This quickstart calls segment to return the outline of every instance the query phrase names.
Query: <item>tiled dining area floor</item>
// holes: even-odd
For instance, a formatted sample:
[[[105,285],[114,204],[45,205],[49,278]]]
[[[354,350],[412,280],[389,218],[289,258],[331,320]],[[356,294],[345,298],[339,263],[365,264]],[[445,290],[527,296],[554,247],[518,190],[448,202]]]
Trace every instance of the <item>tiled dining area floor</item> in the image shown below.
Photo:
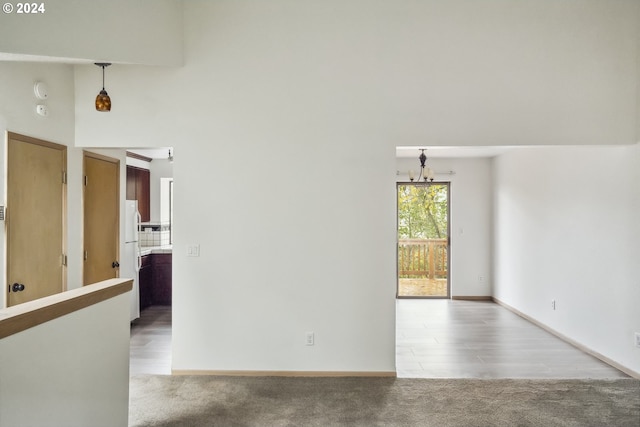
[[[411,378],[625,378],[626,374],[587,354],[495,303],[489,302],[436,299],[397,299],[396,304],[396,368],[398,377]],[[131,329],[131,351],[130,374],[171,375],[171,306],[153,306],[144,310]]]

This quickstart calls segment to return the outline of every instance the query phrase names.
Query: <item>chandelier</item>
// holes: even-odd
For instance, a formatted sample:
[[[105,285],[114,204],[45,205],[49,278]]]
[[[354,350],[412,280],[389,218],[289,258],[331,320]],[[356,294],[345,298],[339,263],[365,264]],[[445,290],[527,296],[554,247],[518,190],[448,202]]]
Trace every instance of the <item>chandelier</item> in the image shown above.
[[[434,171],[426,166],[427,157],[424,153],[425,149],[421,149],[421,153],[419,157],[420,165],[420,173],[417,179],[419,183],[421,178],[425,181],[433,181],[435,176]],[[410,169],[409,174],[410,181],[413,182],[415,178],[415,172]]]

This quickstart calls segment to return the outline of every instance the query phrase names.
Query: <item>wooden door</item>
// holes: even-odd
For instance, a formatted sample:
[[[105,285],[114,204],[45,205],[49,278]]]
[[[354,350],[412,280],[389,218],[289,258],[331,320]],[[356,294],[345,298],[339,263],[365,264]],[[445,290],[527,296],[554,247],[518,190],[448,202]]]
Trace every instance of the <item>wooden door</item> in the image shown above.
[[[84,255],[83,286],[119,276],[118,264],[119,254],[119,160],[93,153],[85,152],[84,157]]]
[[[7,213],[6,217],[7,247],[7,274],[8,294],[7,305],[10,306],[61,292],[65,289],[66,283],[65,253],[66,195],[66,146],[56,144],[12,133],[8,133],[7,191]]]

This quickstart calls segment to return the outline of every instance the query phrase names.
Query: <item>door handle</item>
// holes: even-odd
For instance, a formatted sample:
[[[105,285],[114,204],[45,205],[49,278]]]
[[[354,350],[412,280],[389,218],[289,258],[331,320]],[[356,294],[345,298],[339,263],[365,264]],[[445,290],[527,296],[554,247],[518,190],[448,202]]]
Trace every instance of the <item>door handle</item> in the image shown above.
[[[12,286],[12,291],[15,292],[19,292],[24,290],[25,288],[25,286],[23,284],[15,283]]]
[[[118,268],[120,266],[118,262],[119,261],[114,261],[112,264],[112,268]]]

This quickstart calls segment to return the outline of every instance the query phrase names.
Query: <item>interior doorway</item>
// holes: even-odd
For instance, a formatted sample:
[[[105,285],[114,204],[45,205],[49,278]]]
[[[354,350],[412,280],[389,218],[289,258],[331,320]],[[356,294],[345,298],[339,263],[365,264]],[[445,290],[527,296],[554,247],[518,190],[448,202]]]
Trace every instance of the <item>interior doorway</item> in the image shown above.
[[[149,205],[149,214],[147,219],[142,219],[138,232],[138,239],[140,258],[140,267],[136,279],[139,285],[140,299],[138,318],[131,323],[131,339],[130,372],[135,374],[171,375],[172,313],[173,287],[177,285],[173,280],[172,254],[174,237],[173,204],[174,189],[173,185],[174,147],[161,147],[159,148],[127,148],[127,166],[146,168],[149,190],[135,195],[134,199]]]
[[[397,184],[397,298],[450,298],[450,232],[450,202],[450,182],[412,182]]]

